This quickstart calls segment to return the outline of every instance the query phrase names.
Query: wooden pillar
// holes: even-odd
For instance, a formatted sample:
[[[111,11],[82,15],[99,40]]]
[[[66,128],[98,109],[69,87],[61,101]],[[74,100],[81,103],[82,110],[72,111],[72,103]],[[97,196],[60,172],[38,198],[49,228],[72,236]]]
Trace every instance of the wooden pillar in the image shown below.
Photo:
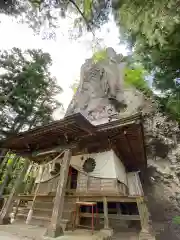
[[[61,226],[61,222],[60,222],[62,219],[64,203],[64,199],[66,187],[68,176],[70,162],[71,158],[71,154],[72,154],[71,150],[66,150],[64,154],[64,156],[61,167],[60,171],[60,175],[58,184],[56,192],[56,195],[54,199],[54,205],[52,215],[51,222],[47,229],[46,235],[54,238],[63,235],[63,230]]]
[[[122,211],[120,202],[116,203],[117,216],[118,215],[122,215]]]
[[[148,232],[149,230],[149,214],[148,209],[144,200],[144,198],[138,198],[137,200],[137,204],[140,217],[141,224],[141,228],[143,232]]]
[[[75,224],[77,227],[80,223],[80,206],[79,205],[77,206],[76,204],[75,208],[76,206],[76,215]],[[76,199],[76,203],[77,202],[81,201],[79,199],[81,198],[77,197]]]
[[[143,197],[142,198],[138,198],[137,201],[138,208],[140,217],[141,225],[141,232],[139,234],[139,238],[137,239],[142,240],[146,239],[155,240],[155,236],[153,232],[152,227],[149,222],[149,212],[145,201]]]
[[[15,197],[19,192],[20,188],[21,185],[25,175],[28,169],[29,165],[29,163],[30,163],[28,159],[25,159],[24,167],[20,174],[19,178],[17,179],[10,195],[9,195],[8,199],[4,205],[0,213],[0,224],[3,224],[4,220],[9,217],[8,215],[12,208],[13,201]]]
[[[104,229],[109,229],[109,223],[108,214],[108,210],[107,197],[104,197],[103,200],[104,216]]]

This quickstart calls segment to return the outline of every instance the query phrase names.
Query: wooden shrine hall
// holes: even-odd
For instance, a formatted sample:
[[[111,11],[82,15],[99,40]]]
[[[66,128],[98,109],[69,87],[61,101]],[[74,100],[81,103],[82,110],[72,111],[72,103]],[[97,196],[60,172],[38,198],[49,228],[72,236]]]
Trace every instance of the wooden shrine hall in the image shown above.
[[[47,227],[47,235],[51,237],[56,237],[63,234],[63,231],[72,226],[79,226],[82,219],[88,225],[90,219],[90,228],[96,228],[93,216],[103,220],[103,225],[99,228],[113,228],[114,220],[123,221],[139,221],[142,230],[148,229],[148,211],[144,200],[144,196],[138,172],[142,170],[147,165],[145,149],[142,117],[140,113],[129,117],[99,125],[92,125],[81,113],[77,113],[62,119],[29,131],[18,134],[0,142],[0,148],[9,150],[16,154],[25,158],[24,167],[14,185],[14,188],[9,196],[5,196],[6,200],[0,214],[0,221],[2,225],[4,220],[13,211],[15,219],[22,217],[27,224],[39,221]],[[19,187],[27,172],[30,164],[39,164],[39,173],[35,180],[34,185],[29,193],[20,193]],[[137,212],[132,205],[126,210],[125,204],[137,204]],[[24,212],[20,212],[22,202],[26,202],[23,208]],[[96,206],[97,212],[93,213],[93,204]],[[40,216],[36,216],[35,212],[44,213]],[[92,212],[87,206],[92,205]],[[77,205],[79,205],[79,210],[77,211]],[[83,203],[86,207],[82,207]]]

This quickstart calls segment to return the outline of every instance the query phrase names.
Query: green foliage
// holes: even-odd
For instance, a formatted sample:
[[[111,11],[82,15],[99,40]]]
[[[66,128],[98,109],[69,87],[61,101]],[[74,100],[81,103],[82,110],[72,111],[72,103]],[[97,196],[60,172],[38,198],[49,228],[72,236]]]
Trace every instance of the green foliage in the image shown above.
[[[138,0],[131,0],[121,1],[119,0],[117,4],[112,8],[114,8],[114,12],[116,16],[116,20],[126,33],[126,36],[129,35],[131,39],[135,39],[137,41],[142,38],[145,38],[149,45],[152,46],[158,44],[162,46],[168,43],[167,36],[171,35],[174,31],[176,27],[180,22],[180,14],[179,16],[180,11],[177,7],[177,0],[171,0],[170,1],[164,0],[157,0],[153,1],[145,0],[146,1]],[[177,35],[176,37],[177,41],[178,39]]]
[[[52,61],[50,55],[39,50],[28,50],[24,52],[17,48],[14,48],[10,51],[0,51],[0,58],[1,71],[0,78],[0,138],[4,138],[25,130],[48,123],[53,120],[52,118],[52,114],[55,109],[62,105],[54,99],[56,95],[61,92],[61,88],[58,86],[55,78],[51,76],[49,69]],[[24,164],[24,159],[8,153],[2,163],[0,175],[0,194],[5,193],[9,193]]]
[[[61,92],[61,88],[56,84],[56,79],[52,77],[48,69],[51,65],[51,60],[50,55],[39,50],[28,50],[24,52],[17,48],[13,48],[10,52],[6,51],[0,52],[0,61],[2,72],[0,75],[0,137],[6,137],[12,134],[47,123],[52,121],[52,114],[55,109],[61,105],[54,97]]]
[[[145,79],[146,73],[144,69],[139,67],[133,69],[127,68],[125,69],[124,78],[125,83],[129,85],[133,86],[137,89],[144,93],[146,96],[150,96],[152,95],[152,91],[147,82]]]
[[[48,22],[50,27],[56,27],[58,20],[59,16],[66,17],[66,14],[71,14],[77,24],[78,21],[80,29],[84,26],[87,30],[91,31],[95,28],[97,28],[106,21],[107,21],[110,10],[110,0],[99,0],[95,1],[89,0],[60,0],[62,1],[50,0],[46,1],[42,0],[24,0],[26,1],[16,0],[17,1],[8,0],[5,4],[0,2],[0,10],[4,13],[13,15],[17,16],[27,23],[35,30],[39,30],[45,22]]]
[[[177,225],[179,225],[180,223],[180,216],[176,216],[174,217],[173,218],[173,223]]]
[[[74,94],[75,94],[79,85],[79,81],[77,80],[74,81],[74,82],[70,87],[72,90]]]
[[[0,194],[9,194],[11,191],[13,187],[15,182],[19,175],[23,167],[25,159],[17,156],[13,154],[8,153],[6,156],[6,160],[4,163],[4,165],[2,171],[0,175]]]
[[[8,166],[12,164],[13,161],[11,157],[10,160],[9,158],[7,164]]]
[[[180,120],[180,103],[178,95],[180,91],[180,73],[179,69],[180,53],[180,10],[177,6],[177,1],[173,0],[167,1],[157,0],[153,1],[131,0],[124,1],[118,1],[113,5],[114,13],[117,22],[121,33],[121,37],[129,44],[134,51],[134,53],[146,70],[151,73],[154,79],[153,84],[154,87],[162,93],[157,98],[160,108],[166,113],[178,121]]]
[[[107,59],[107,53],[106,49],[103,49],[94,53],[92,58],[95,64],[96,63],[97,63],[106,59]]]
[[[12,179],[12,173],[16,163],[16,160],[19,158],[14,155],[15,154],[10,154],[8,153],[6,157],[7,159],[7,160],[2,172],[0,182],[0,195],[3,194],[4,190],[6,193],[6,190],[5,190],[11,181]]]
[[[173,94],[166,94],[162,96],[156,96],[156,101],[158,102],[159,108],[162,112],[166,114],[173,119],[178,120],[176,121],[180,122],[180,98],[178,93],[176,96]]]
[[[89,19],[91,18],[91,7],[93,3],[93,1],[91,0],[84,0],[84,2],[83,6],[84,4],[83,9],[85,11],[83,11],[86,18]]]

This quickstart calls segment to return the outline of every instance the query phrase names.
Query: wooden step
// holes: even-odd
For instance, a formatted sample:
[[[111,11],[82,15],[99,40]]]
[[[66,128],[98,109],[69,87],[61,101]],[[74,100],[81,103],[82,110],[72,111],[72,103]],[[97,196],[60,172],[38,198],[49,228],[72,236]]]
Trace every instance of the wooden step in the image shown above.
[[[54,203],[52,202],[45,202],[35,201],[34,206],[36,208],[50,209],[54,209],[53,208]],[[28,207],[32,205],[32,202],[29,202],[28,205]]]
[[[50,218],[48,217],[38,216],[34,216],[33,214],[32,219],[41,220],[50,221]],[[18,217],[27,218],[27,214],[19,213],[17,215]]]
[[[120,215],[112,214],[108,214],[108,218],[110,219],[119,220],[127,220],[125,221],[131,220],[140,221],[140,219],[139,215]],[[80,213],[80,216],[83,217],[91,218],[92,217],[92,213]],[[104,218],[104,214],[100,213],[98,213],[98,218]],[[96,213],[94,213],[94,216],[96,216]]]
[[[46,209],[40,209],[37,208],[33,209],[33,215],[36,216],[36,215],[38,216],[47,217],[51,217],[52,215],[52,210]],[[19,210],[18,208],[18,213],[20,214],[24,214],[28,215],[28,213],[30,209],[31,208],[20,208]]]
[[[35,210],[45,212],[52,212],[52,209],[40,208],[33,208],[33,210]],[[18,211],[23,211],[24,210],[28,211],[32,208],[29,206],[25,207],[20,207],[19,206]]]
[[[34,216],[33,214],[30,224],[33,225],[46,227],[50,224],[51,218],[39,216]],[[61,218],[60,223],[64,231],[68,229],[67,228],[68,226],[69,230],[72,229],[72,224],[71,224],[69,219],[62,219]],[[27,217],[27,215],[25,214],[18,213],[17,216],[17,220],[16,222],[20,220],[24,222],[26,221]]]
[[[52,209],[38,208],[33,208],[33,210],[38,211],[47,212],[51,212],[52,214]],[[28,207],[26,209],[30,210],[32,208]]]
[[[50,221],[52,215],[53,207],[54,204],[53,201],[41,201],[37,199],[34,204],[33,213],[32,219],[30,224],[35,225],[41,225],[46,226]],[[63,214],[63,224],[66,228],[67,223],[71,221],[72,216],[72,212],[75,208],[75,199],[69,198],[65,198]],[[17,211],[16,219],[26,221],[28,214],[29,210],[30,210],[32,205],[32,201],[28,201],[26,205],[22,205],[22,206],[18,208],[18,213]]]
[[[38,216],[34,216],[33,214],[30,224],[33,225],[42,226],[47,227],[49,224],[51,219],[50,217]],[[16,215],[16,220],[18,221],[20,220],[24,222],[25,222],[27,218],[27,214],[19,213]]]

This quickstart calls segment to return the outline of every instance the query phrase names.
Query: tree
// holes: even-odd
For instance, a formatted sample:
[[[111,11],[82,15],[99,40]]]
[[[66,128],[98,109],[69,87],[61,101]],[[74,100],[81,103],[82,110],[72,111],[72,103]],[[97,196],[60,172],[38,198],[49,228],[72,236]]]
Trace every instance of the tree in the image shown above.
[[[1,12],[15,16],[21,17],[23,16],[24,21],[28,21],[31,27],[37,30],[41,25],[48,21],[50,26],[55,26],[59,17],[66,17],[66,14],[71,14],[74,18],[74,22],[75,26],[81,30],[85,25],[87,29],[91,31],[95,28],[99,27],[104,21],[107,21],[110,9],[110,0],[99,0],[95,1],[89,0],[77,0],[79,1],[71,0],[27,0],[23,1],[19,0],[7,0],[0,3],[0,8]]]
[[[140,61],[141,63],[153,78],[153,86],[157,89],[161,91],[161,95],[156,97],[162,109],[171,115],[174,119],[180,120],[179,109],[180,109],[179,96],[180,84],[179,80],[180,76],[179,66],[180,50],[180,21],[179,8],[177,8],[178,1],[173,0],[169,1],[161,1],[157,0],[153,1],[131,0],[125,1],[116,1],[116,3],[113,7],[115,16],[120,30],[121,36],[125,41],[129,43],[134,52],[133,54],[137,56],[136,60]]]
[[[50,55],[48,53],[44,53],[40,50],[28,50],[24,52],[17,48],[15,48],[10,51],[0,51],[0,58],[1,71],[0,78],[0,137],[5,138],[22,131],[48,123],[53,120],[52,115],[53,111],[62,105],[54,98],[62,89],[56,84],[56,79],[52,77],[49,71],[49,68],[52,62]],[[0,176],[0,197],[4,190],[7,194],[10,191],[11,187],[19,172],[24,161],[24,159],[9,153],[7,153],[5,158],[1,157],[0,162],[2,162]]]
[[[5,160],[2,165],[3,168],[1,169],[0,176],[0,200],[3,194],[9,194],[11,191],[14,185],[14,183],[18,177],[24,165],[24,163],[25,159],[14,154],[10,153],[9,152],[6,156]],[[27,179],[23,179],[25,180],[22,183],[22,191],[24,190],[25,184],[27,180]],[[33,177],[31,177],[32,175],[31,173],[28,179],[31,181]]]
[[[17,48],[13,48],[10,52],[6,51],[0,52],[0,64],[2,67],[0,77],[0,137],[7,137],[18,132],[48,123],[48,122],[52,121],[52,114],[55,109],[61,106],[61,105],[54,97],[61,92],[61,88],[56,84],[56,79],[52,77],[49,71],[49,67],[51,64],[51,58],[48,53],[44,53],[40,50],[28,50],[24,52]]]
[[[137,43],[138,40],[142,38],[146,39],[146,42],[151,46],[158,44],[161,46],[165,45],[169,43],[167,37],[174,33],[175,38],[175,31],[177,26],[180,22],[180,9],[176,6],[178,6],[178,0],[158,0],[152,1],[144,0],[146,1],[138,0],[120,0],[113,3],[113,10],[117,21],[122,28],[127,38],[129,36],[132,41]],[[176,40],[178,37],[176,35]]]

